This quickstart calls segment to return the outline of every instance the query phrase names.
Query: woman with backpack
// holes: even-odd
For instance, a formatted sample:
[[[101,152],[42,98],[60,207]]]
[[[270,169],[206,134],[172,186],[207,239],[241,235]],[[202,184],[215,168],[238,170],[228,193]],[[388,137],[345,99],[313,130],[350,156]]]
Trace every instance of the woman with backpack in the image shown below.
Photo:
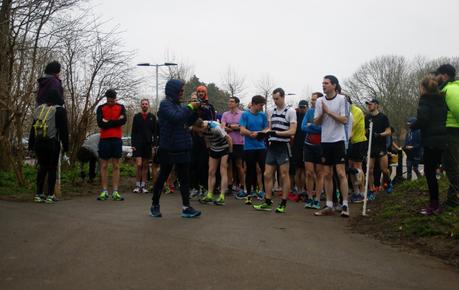
[[[33,122],[29,137],[29,150],[34,150],[38,164],[38,168],[36,182],[37,187],[34,201],[39,202],[54,203],[56,200],[54,193],[55,183],[56,185],[57,170],[61,144],[64,152],[68,152],[68,138],[67,115],[65,108],[59,105],[60,101],[59,91],[55,90],[51,90],[44,98],[45,102],[36,107],[33,116]],[[48,176],[48,187],[47,196],[44,195],[44,185],[46,176]]]

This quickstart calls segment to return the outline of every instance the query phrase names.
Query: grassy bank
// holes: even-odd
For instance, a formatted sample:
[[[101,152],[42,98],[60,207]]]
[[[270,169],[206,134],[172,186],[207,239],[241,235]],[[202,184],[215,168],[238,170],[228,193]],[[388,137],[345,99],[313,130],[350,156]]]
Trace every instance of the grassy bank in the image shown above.
[[[446,209],[438,215],[430,216],[424,216],[419,213],[422,208],[428,203],[429,197],[425,178],[410,182],[406,181],[396,185],[393,194],[379,193],[376,200],[369,203],[369,217],[357,217],[351,220],[352,228],[359,232],[376,236],[377,238],[395,245],[400,245],[420,250],[422,252],[426,253],[442,258],[447,262],[459,267],[459,207],[454,209]],[[448,186],[446,178],[440,179],[440,198],[443,202],[446,197],[446,191]]]
[[[25,165],[23,170],[27,183],[23,186],[17,185],[15,174],[12,172],[4,172],[0,171],[0,198],[3,199],[23,201],[31,201],[36,189],[35,183],[37,170],[35,166]],[[67,198],[77,195],[84,195],[91,194],[100,189],[98,178],[94,184],[85,183],[80,177],[80,170],[78,166],[77,168],[67,168],[62,170],[61,177],[61,185],[62,197]],[[122,177],[135,177],[135,168],[133,164],[129,163],[121,163],[120,172]],[[87,164],[84,171],[88,172]],[[111,169],[109,169],[110,173],[111,175]]]

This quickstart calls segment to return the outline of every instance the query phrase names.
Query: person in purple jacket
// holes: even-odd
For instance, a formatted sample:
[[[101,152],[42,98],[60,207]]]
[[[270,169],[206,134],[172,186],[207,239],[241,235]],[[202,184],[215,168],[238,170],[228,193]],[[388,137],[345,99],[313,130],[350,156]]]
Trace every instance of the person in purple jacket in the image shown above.
[[[59,74],[61,70],[61,64],[57,61],[52,61],[46,65],[44,73],[42,77],[38,79],[38,91],[36,101],[36,107],[44,103],[45,103],[45,98],[48,93],[53,90],[57,91],[59,97],[56,104],[57,105],[64,106],[64,94],[63,90],[62,83],[59,77]]]

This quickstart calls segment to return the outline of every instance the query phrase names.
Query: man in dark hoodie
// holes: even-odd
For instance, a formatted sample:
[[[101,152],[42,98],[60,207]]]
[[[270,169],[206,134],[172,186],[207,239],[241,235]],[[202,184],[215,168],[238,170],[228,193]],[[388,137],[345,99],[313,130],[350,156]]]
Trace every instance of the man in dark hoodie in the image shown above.
[[[192,218],[201,215],[200,211],[194,209],[190,206],[189,195],[190,169],[192,142],[191,135],[188,127],[197,120],[196,110],[200,107],[200,102],[192,102],[185,106],[181,105],[180,100],[184,92],[184,81],[173,79],[167,82],[165,90],[166,98],[162,100],[158,111],[159,129],[160,136],[158,157],[160,164],[160,170],[158,178],[153,188],[153,196],[152,205],[150,209],[150,215],[154,217],[161,217],[160,206],[159,202],[163,187],[174,165],[180,184],[180,190],[182,197],[182,217],[187,218]]]
[[[36,101],[37,106],[41,105],[41,104],[45,103],[46,96],[51,90],[55,90],[59,96],[56,100],[56,105],[60,105],[60,106],[64,105],[64,96],[62,84],[59,78],[59,74],[61,70],[61,66],[59,62],[55,61],[51,61],[53,62],[48,63],[46,67],[44,72],[44,76],[38,79],[38,91]]]

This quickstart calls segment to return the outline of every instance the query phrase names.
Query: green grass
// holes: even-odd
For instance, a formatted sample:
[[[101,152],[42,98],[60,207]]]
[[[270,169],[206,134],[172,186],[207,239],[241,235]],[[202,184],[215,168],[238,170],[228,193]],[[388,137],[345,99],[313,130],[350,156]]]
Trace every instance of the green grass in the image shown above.
[[[22,186],[18,185],[14,172],[8,172],[0,171],[0,196],[11,197],[9,198],[28,196],[32,196],[35,192],[36,168],[33,166],[25,165],[23,169],[24,175],[27,182],[26,185]],[[72,190],[81,183],[79,166],[73,168],[63,169],[61,173],[61,187],[67,189]],[[135,177],[135,167],[132,163],[120,163],[120,173],[122,177]],[[84,170],[88,173],[88,166],[86,163]],[[109,173],[111,176],[111,165],[109,168]]]

